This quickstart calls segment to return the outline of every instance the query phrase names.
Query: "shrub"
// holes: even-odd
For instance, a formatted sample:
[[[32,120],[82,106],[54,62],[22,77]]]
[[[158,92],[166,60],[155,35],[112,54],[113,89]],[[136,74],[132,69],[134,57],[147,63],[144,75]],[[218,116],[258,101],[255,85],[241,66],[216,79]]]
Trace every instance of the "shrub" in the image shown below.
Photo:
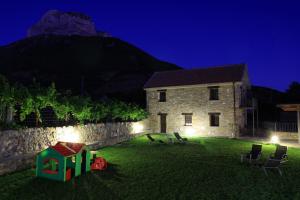
[[[39,83],[35,83],[29,87],[26,95],[22,101],[21,103],[20,110],[20,120],[23,121],[25,120],[27,116],[33,113],[35,114],[36,124],[37,126],[41,121],[42,123],[41,115],[40,111],[45,108],[47,107],[51,107],[53,108],[56,103],[56,99],[57,95],[56,91],[55,86],[54,84],[47,88],[41,87]]]
[[[52,108],[57,119],[67,122],[72,118],[81,123],[88,122],[98,122],[108,120],[135,121],[145,119],[147,116],[147,112],[139,106],[133,104],[129,104],[121,101],[115,100],[107,102],[93,102],[90,97],[82,96],[72,96],[70,92],[67,92],[63,94],[57,93],[54,83],[47,87],[43,87],[39,84],[35,82],[27,88],[21,85],[17,85],[11,86],[5,78],[6,77],[0,75],[0,123],[5,124],[6,116],[9,108],[10,109],[14,110],[17,105],[19,108],[19,116],[22,123],[29,115],[34,114],[36,122],[36,126],[40,123],[42,123],[41,114],[41,110],[47,108]]]

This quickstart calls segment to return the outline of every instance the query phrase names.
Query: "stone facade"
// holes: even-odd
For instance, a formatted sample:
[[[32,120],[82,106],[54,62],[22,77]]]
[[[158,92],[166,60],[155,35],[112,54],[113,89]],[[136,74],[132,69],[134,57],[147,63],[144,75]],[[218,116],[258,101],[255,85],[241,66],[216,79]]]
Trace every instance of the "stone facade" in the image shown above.
[[[112,145],[129,139],[147,131],[147,120],[139,122],[127,123],[107,123],[91,124],[74,126],[50,128],[32,128],[17,130],[8,130],[0,132],[0,175],[9,172],[22,169],[34,164],[35,155],[42,150],[57,143],[57,141],[64,141],[67,139],[66,134],[76,134],[77,142],[85,143],[90,146],[91,149],[97,149],[100,147]]]
[[[155,88],[146,88],[147,98],[147,108],[150,114],[149,117],[150,128],[152,132],[161,132],[160,114],[162,113],[167,114],[166,119],[166,132],[169,133],[178,132],[184,135],[191,136],[215,136],[238,137],[241,129],[246,125],[247,108],[242,103],[245,93],[250,86],[248,75],[246,70],[243,79],[239,82],[194,85],[186,86],[174,86]],[[210,126],[210,113],[219,113],[219,126]],[[210,100],[210,93],[209,88],[214,86],[218,87],[219,100]],[[184,113],[192,113],[192,126],[186,126]],[[166,90],[166,102],[159,102],[159,90]]]

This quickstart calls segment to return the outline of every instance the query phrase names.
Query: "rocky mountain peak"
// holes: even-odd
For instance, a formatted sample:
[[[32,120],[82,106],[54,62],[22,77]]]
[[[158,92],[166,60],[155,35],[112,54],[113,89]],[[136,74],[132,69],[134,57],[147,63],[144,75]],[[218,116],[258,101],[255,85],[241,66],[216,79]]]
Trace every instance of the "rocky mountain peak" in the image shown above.
[[[76,12],[64,12],[56,10],[48,10],[42,17],[39,21],[28,29],[27,33],[27,37],[32,37],[32,36],[49,34],[56,35],[73,35],[90,36],[94,36],[99,35],[97,31],[94,23],[90,17],[84,14]]]

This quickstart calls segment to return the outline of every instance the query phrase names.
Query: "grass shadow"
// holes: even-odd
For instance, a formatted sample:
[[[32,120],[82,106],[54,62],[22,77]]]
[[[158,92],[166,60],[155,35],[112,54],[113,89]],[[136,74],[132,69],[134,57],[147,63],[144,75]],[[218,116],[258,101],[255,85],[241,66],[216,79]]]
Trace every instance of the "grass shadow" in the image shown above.
[[[5,191],[5,188],[2,192],[10,193],[10,195],[3,194],[4,199],[95,199],[99,198],[110,199],[119,199],[118,194],[110,186],[105,183],[110,182],[122,182],[122,178],[126,177],[119,173],[117,165],[109,163],[108,168],[103,171],[93,171],[74,178],[67,182],[61,182],[42,178],[34,177],[34,172],[29,176],[25,179],[18,180],[14,183],[14,187],[8,187]]]
[[[126,176],[120,173],[119,174],[118,165],[112,163],[108,163],[108,166],[106,170],[100,171],[94,171],[90,172],[92,173],[96,176],[102,179],[107,180],[114,180],[118,182],[122,182],[122,179],[126,178]]]

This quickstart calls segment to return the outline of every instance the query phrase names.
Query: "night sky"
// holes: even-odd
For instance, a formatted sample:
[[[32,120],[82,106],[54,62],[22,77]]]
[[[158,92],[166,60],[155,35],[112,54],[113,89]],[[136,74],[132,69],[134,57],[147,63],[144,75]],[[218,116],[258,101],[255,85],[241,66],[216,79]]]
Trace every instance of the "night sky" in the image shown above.
[[[300,1],[294,0],[283,1],[273,0],[258,0],[230,1],[218,0],[197,1],[185,0],[181,1],[147,0],[117,0],[30,0],[2,0],[0,6],[0,45],[4,45],[24,37],[28,28],[34,23],[49,9],[56,9],[64,11],[77,11],[82,12],[92,17],[98,29],[109,32],[114,36],[133,44],[160,59],[176,64],[185,68],[201,67],[237,63],[248,63],[252,84],[276,88],[284,91],[292,80],[300,81]]]

